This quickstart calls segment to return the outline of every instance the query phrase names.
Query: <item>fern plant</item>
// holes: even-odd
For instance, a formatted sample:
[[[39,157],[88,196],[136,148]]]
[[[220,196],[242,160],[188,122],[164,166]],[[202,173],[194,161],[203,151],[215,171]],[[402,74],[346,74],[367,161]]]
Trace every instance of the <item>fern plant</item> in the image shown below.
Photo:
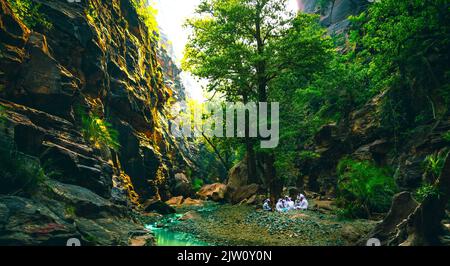
[[[427,156],[424,161],[425,165],[425,173],[426,175],[430,174],[434,179],[438,178],[443,168],[446,157],[446,155],[439,154],[435,153]]]
[[[113,128],[112,125],[99,117],[93,114],[87,114],[82,111],[78,111],[81,118],[82,133],[85,139],[95,146],[97,148],[107,147],[117,152],[120,148],[119,140],[119,135],[118,131]]]

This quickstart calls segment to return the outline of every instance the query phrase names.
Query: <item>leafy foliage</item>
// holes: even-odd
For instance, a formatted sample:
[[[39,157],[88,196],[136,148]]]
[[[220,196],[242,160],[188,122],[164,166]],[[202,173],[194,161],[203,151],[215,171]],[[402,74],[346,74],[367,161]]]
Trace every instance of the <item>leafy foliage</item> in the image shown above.
[[[388,169],[379,168],[368,161],[357,161],[350,159],[344,159],[339,162],[338,169],[339,178],[338,179],[338,201],[340,206],[345,210],[344,214],[353,217],[368,218],[374,212],[386,212],[390,206],[392,197],[397,189],[395,182]]]
[[[132,0],[132,2],[136,9],[138,14],[148,28],[150,32],[155,34],[151,34],[155,39],[159,32],[158,28],[158,24],[156,20],[157,11],[153,6],[149,4],[147,0]]]
[[[423,202],[426,198],[433,197],[438,197],[439,195],[439,191],[436,186],[429,184],[425,183],[416,191],[415,196],[415,197],[419,202]]]
[[[363,14],[351,18],[352,29],[348,36],[339,36],[335,39],[327,37],[326,30],[319,25],[317,16],[304,14],[280,16],[283,4],[260,0],[203,0],[198,8],[199,16],[188,20],[187,24],[193,31],[186,49],[183,67],[197,76],[210,80],[207,90],[216,92],[228,101],[264,101],[280,103],[280,145],[274,150],[276,174],[281,183],[293,183],[302,176],[303,165],[317,158],[314,154],[302,151],[314,144],[314,136],[323,125],[334,123],[342,125],[349,121],[351,113],[364,105],[375,96],[380,95],[380,113],[383,127],[394,134],[396,143],[410,138],[399,138],[418,126],[427,125],[444,118],[450,114],[450,72],[448,66],[450,51],[448,47],[450,43],[450,14],[446,0],[409,1],[405,0],[386,0],[373,2]],[[387,210],[396,184],[387,170],[378,168],[368,162],[353,162],[345,159],[340,166],[340,181],[341,201],[347,216],[368,216],[373,212]],[[255,21],[260,22],[265,42],[258,40],[258,25]],[[430,172],[436,174],[436,161],[430,161]],[[324,8],[329,1],[321,0],[319,4]],[[266,3],[265,8],[260,9],[262,3]],[[443,139],[450,139],[445,133]]]
[[[32,29],[36,29],[38,27],[42,27],[48,29],[52,28],[52,24],[45,15],[40,12],[41,4],[30,0],[7,0],[9,3],[13,11],[18,17],[19,19],[23,21],[26,26]]]
[[[93,144],[96,148],[106,147],[111,149],[115,151],[118,151],[120,147],[119,141],[118,140],[119,134],[116,130],[112,128],[112,125],[99,117],[93,114],[87,114],[82,111],[78,111],[81,118],[82,133],[86,140]]]
[[[370,88],[375,91],[383,91],[388,90],[388,97],[385,102],[385,115],[384,124],[398,131],[441,117],[448,114],[450,82],[448,64],[450,57],[448,46],[450,42],[450,14],[447,0],[408,1],[404,0],[383,0],[372,4],[368,10],[352,20],[356,29],[351,35],[356,59],[367,64],[367,70],[371,78]]]
[[[194,191],[196,191],[200,190],[203,186],[204,185],[204,181],[202,179],[198,178],[194,178],[193,182],[192,183],[192,187]]]
[[[424,161],[425,174],[430,174],[433,178],[435,180],[439,177],[444,165],[447,154],[442,153],[440,154],[435,153],[437,154],[432,154],[427,156]]]
[[[300,15],[293,21],[292,26],[283,40],[282,51],[279,61],[293,61],[300,62],[285,70],[271,83],[272,87],[270,94],[270,100],[280,102],[280,145],[276,151],[276,165],[281,165],[276,169],[282,173],[287,168],[298,168],[301,163],[312,158],[298,148],[312,141],[313,137],[322,125],[337,122],[346,117],[351,111],[365,103],[365,101],[374,94],[366,89],[367,79],[367,74],[364,70],[363,66],[340,54],[335,49],[331,38],[325,37],[325,30],[319,26],[317,17],[309,15]],[[291,181],[297,177],[291,174]],[[290,159],[283,154],[291,154]]]

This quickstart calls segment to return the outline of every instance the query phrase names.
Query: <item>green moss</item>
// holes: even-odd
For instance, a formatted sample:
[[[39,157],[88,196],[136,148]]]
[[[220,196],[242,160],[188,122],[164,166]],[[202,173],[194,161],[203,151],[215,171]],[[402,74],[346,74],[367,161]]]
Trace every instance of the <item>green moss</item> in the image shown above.
[[[299,155],[301,160],[317,159],[320,158],[320,154],[317,153],[312,151],[301,151]]]
[[[4,120],[6,117],[6,109],[5,107],[0,105],[0,122]]]
[[[75,217],[76,215],[76,208],[74,206],[68,205],[67,205],[65,209],[65,214],[70,217]]]
[[[88,242],[92,244],[95,244],[99,242],[97,238],[98,237],[96,237],[92,235],[87,235],[83,237],[85,238],[84,239]]]

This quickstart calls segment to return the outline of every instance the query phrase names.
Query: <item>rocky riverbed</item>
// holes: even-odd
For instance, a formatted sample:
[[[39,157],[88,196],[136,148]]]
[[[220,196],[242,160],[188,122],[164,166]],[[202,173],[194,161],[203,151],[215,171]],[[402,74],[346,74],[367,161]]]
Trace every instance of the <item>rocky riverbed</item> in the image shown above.
[[[148,224],[152,224],[156,228],[163,228],[167,232],[187,234],[204,243],[210,245],[245,246],[245,245],[260,246],[330,246],[353,245],[374,227],[377,221],[363,220],[342,221],[331,211],[316,210],[306,211],[292,211],[288,213],[267,212],[250,205],[232,205],[207,202],[201,206],[185,206],[177,207],[177,214],[168,216],[152,216],[146,218]]]

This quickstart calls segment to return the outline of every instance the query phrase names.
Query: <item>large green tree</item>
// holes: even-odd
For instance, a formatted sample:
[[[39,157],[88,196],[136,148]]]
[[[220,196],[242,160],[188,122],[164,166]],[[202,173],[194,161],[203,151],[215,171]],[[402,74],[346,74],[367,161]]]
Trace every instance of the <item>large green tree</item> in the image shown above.
[[[208,79],[209,83],[208,90],[224,93],[229,101],[239,101],[246,103],[250,101],[268,102],[268,84],[275,76],[279,69],[275,57],[277,41],[281,38],[292,17],[286,10],[286,0],[203,0],[197,10],[198,17],[190,19],[187,23],[192,29],[193,33],[187,46],[184,66],[194,74],[200,77]],[[254,142],[249,135],[247,122],[245,143],[246,143],[249,180],[257,182],[257,156],[263,163],[266,182],[271,188],[276,175],[273,166],[273,160],[270,152],[256,156],[254,149]],[[272,190],[273,196],[280,192]]]
[[[305,83],[318,68],[322,68],[327,62],[326,58],[331,48],[329,40],[324,37],[325,31],[317,25],[317,17],[309,15],[301,15],[297,17],[287,11],[286,0],[203,0],[197,11],[197,17],[188,20],[187,25],[193,30],[187,45],[183,67],[199,77],[209,80],[208,90],[223,93],[229,101],[240,101],[246,103],[250,101],[267,102],[278,99],[271,96],[271,91],[282,90],[281,81],[290,76]],[[247,131],[246,140],[249,180],[255,180],[257,164],[264,174],[263,181],[267,186],[273,199],[280,195],[283,184],[276,173],[274,165],[276,159],[274,150],[255,150],[254,144]],[[292,106],[283,105],[280,109],[288,109]]]

